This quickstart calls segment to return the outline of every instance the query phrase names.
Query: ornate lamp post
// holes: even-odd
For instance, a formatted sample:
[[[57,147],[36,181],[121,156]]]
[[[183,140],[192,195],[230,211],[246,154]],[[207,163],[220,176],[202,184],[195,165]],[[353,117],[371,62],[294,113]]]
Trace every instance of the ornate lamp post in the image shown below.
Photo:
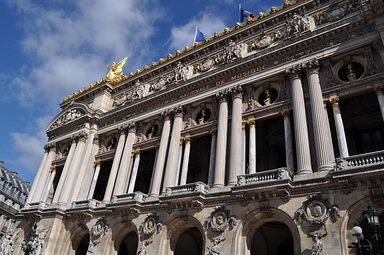
[[[363,215],[367,220],[368,224],[370,228],[371,236],[367,238],[364,237],[363,231],[360,226],[356,226],[352,228],[352,236],[351,241],[352,247],[356,249],[358,255],[384,255],[383,242],[380,232],[381,231],[380,220],[381,211],[377,209],[373,209],[369,206],[368,209],[363,211]]]

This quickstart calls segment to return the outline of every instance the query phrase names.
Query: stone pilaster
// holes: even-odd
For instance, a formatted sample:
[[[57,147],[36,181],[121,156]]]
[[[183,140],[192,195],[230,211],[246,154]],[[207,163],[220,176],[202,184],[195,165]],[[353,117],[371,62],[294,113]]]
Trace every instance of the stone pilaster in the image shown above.
[[[114,191],[113,194],[116,195],[124,194],[125,190],[125,187],[129,181],[129,179],[131,175],[131,168],[129,168],[131,158],[132,150],[134,144],[136,139],[136,126],[134,122],[130,122],[129,124],[128,122],[128,133],[123,151],[121,162],[119,169]]]
[[[130,193],[134,192],[134,189],[138,172],[140,161],[140,157],[141,153],[140,150],[136,150],[134,153],[134,162],[132,172],[128,189],[128,193]]]
[[[237,176],[241,174],[241,170],[242,154],[241,156],[242,148],[242,114],[243,110],[242,103],[242,90],[241,86],[237,86],[231,89],[232,97],[232,109],[231,130],[230,157],[229,176],[228,185],[235,185],[237,182]]]
[[[116,149],[114,158],[110,172],[110,173],[103,201],[110,201],[114,187],[117,176],[118,170],[120,164],[121,158],[123,151],[126,138],[126,131],[125,126],[120,126],[122,127],[119,127],[120,134],[117,147]]]
[[[183,111],[181,106],[179,106],[174,109],[174,119],[171,137],[169,145],[168,157],[167,162],[164,179],[163,188],[163,192],[167,187],[171,187],[175,185],[176,181],[178,160],[179,146],[183,120]]]
[[[213,185],[214,176],[215,162],[216,152],[215,148],[216,144],[216,130],[212,130],[211,133],[211,137],[210,156],[209,166],[208,177],[208,184],[209,186]]]
[[[340,155],[340,157],[347,157],[350,155],[349,154],[346,137],[341,113],[339,105],[340,100],[338,96],[333,96],[328,100],[330,101],[332,106],[334,119],[335,123],[337,138]]]
[[[95,168],[93,176],[92,181],[87,197],[87,199],[92,199],[93,197],[93,196],[97,182],[100,171],[101,166],[101,162],[100,160],[96,160],[94,163],[94,168]]]
[[[184,145],[185,143],[184,150],[184,154],[182,166],[181,176],[180,181],[180,185],[183,185],[187,183],[188,167],[189,163],[190,149],[191,145],[191,141],[190,137],[186,137],[184,140]]]
[[[330,136],[330,129],[324,105],[319,76],[319,65],[317,60],[314,59],[306,63],[306,69],[311,105],[311,111],[313,126],[314,138],[316,153],[318,167],[318,171],[330,171],[333,167],[334,157],[331,137]]]
[[[53,165],[50,167],[49,174],[49,178],[46,186],[45,187],[44,193],[42,195],[41,200],[42,202],[46,202],[51,188],[52,188],[53,182],[56,175],[56,167],[57,166]]]
[[[164,166],[165,162],[166,152],[168,145],[169,136],[170,132],[170,125],[169,110],[162,112],[162,115],[164,120],[161,137],[160,144],[159,148],[157,152],[156,160],[154,169],[151,182],[151,186],[149,194],[151,196],[158,196],[160,192],[161,181],[162,179]]]
[[[297,65],[292,67],[287,70],[290,77],[291,86],[292,94],[292,101],[294,120],[295,133],[296,145],[297,167],[297,174],[307,174],[312,173],[310,152],[308,132],[303,91],[301,79],[300,77],[301,73],[301,65]]]
[[[252,174],[256,173],[256,121],[254,120],[248,120],[247,125],[248,123],[249,129],[249,172],[247,173]]]
[[[282,115],[284,119],[284,130],[285,146],[286,162],[286,166],[288,170],[293,171],[294,167],[293,151],[292,138],[291,125],[289,115],[289,111],[284,111],[283,110]]]
[[[216,96],[219,102],[219,108],[218,127],[217,134],[216,153],[215,162],[214,181],[213,188],[220,188],[224,186],[225,176],[226,154],[227,139],[228,117],[228,110],[227,95],[225,91],[220,91]]]

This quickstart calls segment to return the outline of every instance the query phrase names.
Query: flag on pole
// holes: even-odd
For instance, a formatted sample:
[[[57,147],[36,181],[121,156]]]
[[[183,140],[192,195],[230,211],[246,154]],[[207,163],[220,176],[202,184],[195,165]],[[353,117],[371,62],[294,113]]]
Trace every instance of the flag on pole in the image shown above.
[[[239,22],[242,23],[246,17],[247,19],[248,17],[253,18],[255,17],[253,13],[242,8],[241,4],[239,4]]]
[[[204,33],[199,30],[197,26],[196,26],[195,30],[194,43],[199,42],[203,42],[206,36]]]

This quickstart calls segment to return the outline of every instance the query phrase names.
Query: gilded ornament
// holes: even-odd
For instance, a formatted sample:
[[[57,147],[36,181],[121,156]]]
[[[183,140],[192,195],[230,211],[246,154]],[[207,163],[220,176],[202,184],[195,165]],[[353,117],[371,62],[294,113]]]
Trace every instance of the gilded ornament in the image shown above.
[[[116,64],[114,61],[111,67],[108,66],[108,72],[105,78],[106,81],[112,83],[112,84],[120,82],[124,74],[123,73],[123,68],[125,65],[127,61],[127,56],[118,63]]]

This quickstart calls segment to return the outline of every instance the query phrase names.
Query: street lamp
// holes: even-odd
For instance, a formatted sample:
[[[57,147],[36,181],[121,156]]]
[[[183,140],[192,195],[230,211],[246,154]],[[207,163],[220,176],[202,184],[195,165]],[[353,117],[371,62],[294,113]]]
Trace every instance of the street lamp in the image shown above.
[[[353,248],[356,248],[358,255],[384,255],[383,240],[380,234],[381,227],[380,224],[380,219],[381,211],[377,209],[373,209],[369,206],[368,209],[363,211],[363,215],[367,220],[370,230],[371,237],[366,238],[364,237],[363,230],[360,226],[353,226],[352,231],[351,243]]]

